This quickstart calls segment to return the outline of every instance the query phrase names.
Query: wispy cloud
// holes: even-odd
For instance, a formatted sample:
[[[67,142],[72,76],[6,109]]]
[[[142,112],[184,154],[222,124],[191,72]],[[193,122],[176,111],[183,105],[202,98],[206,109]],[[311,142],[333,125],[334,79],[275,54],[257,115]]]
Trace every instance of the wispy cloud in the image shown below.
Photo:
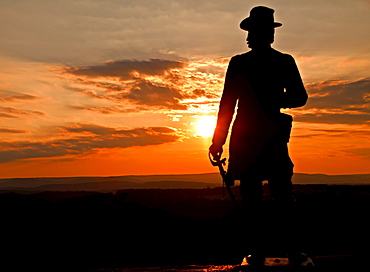
[[[365,159],[370,160],[370,148],[366,147],[362,148],[357,148],[347,149],[341,150],[348,154],[353,156],[358,157]]]
[[[136,109],[130,108],[125,108],[121,106],[117,105],[118,106],[110,106],[112,107],[104,106],[85,107],[77,106],[71,106],[71,108],[79,110],[85,110],[97,113],[104,114],[108,114],[106,115],[113,114],[128,114],[137,112],[140,109],[134,108]]]
[[[167,70],[176,68],[180,68],[184,66],[183,62],[158,59],[152,59],[148,60],[144,60],[140,61],[134,60],[107,61],[107,62],[101,65],[95,65],[82,67],[72,68],[67,68],[66,72],[76,75],[80,75],[92,77],[116,77],[122,80],[132,79],[135,75],[135,73],[149,75],[163,75]]]
[[[21,133],[25,133],[28,131],[16,129],[2,128],[0,128],[0,133],[14,133],[16,134]]]
[[[32,110],[25,110],[19,109],[12,107],[0,107],[0,117],[14,118],[18,118],[23,115],[30,115],[45,116],[46,114],[44,112]]]
[[[181,110],[186,110],[187,106],[179,104],[183,96],[180,91],[176,88],[165,86],[159,86],[148,81],[143,80],[139,80],[137,84],[131,89],[129,93],[121,95],[123,99],[127,99],[131,101],[140,105],[152,106],[161,108]]]
[[[354,81],[348,81],[336,79],[310,84],[307,87],[311,95],[310,99],[305,108],[330,109],[341,109],[351,111],[361,111],[370,113],[370,78],[365,78]]]
[[[83,156],[97,152],[101,149],[122,148],[126,148],[136,146],[141,146],[156,145],[178,141],[182,137],[176,130],[166,127],[151,127],[128,129],[121,129],[94,124],[78,124],[71,126],[62,127],[58,128],[62,131],[63,138],[49,141],[28,141],[0,142],[0,162],[8,162],[16,160],[40,158],[44,158],[70,156]],[[4,129],[2,132],[11,132],[11,130]]]
[[[200,62],[185,62],[155,59],[145,61],[126,60],[118,61],[111,61],[107,63],[85,67],[78,67],[62,69],[62,73],[75,76],[71,79],[70,89],[84,94],[99,100],[105,100],[118,103],[125,101],[137,106],[137,111],[150,110],[186,111],[191,107],[197,108],[200,103],[207,104],[207,100],[214,100],[220,97],[226,64],[224,59],[216,61]],[[106,114],[121,113],[126,112],[118,109],[120,105],[113,105],[110,107],[84,107],[87,109]],[[130,108],[128,112],[133,111]]]
[[[33,95],[17,93],[5,91],[0,91],[0,102],[18,102],[28,100],[35,100],[39,98]]]
[[[307,84],[307,89],[310,95],[310,97],[307,104],[301,109],[292,110],[294,113],[296,121],[316,123],[331,123],[354,124],[369,124],[370,120],[370,78],[363,78],[353,81],[336,79],[315,83]]]

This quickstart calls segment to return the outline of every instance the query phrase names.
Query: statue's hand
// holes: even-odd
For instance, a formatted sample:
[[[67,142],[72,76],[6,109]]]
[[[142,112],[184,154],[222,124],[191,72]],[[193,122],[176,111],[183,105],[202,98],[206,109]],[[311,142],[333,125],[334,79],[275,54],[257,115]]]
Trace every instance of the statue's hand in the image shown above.
[[[212,144],[209,149],[209,151],[212,156],[215,161],[216,159],[216,161],[221,159],[221,156],[223,152],[223,150],[222,146],[218,145]]]

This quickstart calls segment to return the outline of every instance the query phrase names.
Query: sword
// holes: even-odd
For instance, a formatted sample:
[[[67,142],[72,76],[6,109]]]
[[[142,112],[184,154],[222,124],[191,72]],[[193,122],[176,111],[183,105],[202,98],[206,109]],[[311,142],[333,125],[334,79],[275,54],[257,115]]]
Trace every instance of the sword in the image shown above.
[[[235,185],[234,184],[232,179],[231,181],[229,177],[227,177],[227,174],[223,166],[226,165],[226,158],[221,159],[218,157],[212,159],[211,157],[211,153],[209,151],[208,156],[210,161],[213,166],[217,166],[221,175],[223,184],[226,188],[229,195],[232,201],[235,208],[238,208],[238,204],[235,196],[231,189],[231,186]]]

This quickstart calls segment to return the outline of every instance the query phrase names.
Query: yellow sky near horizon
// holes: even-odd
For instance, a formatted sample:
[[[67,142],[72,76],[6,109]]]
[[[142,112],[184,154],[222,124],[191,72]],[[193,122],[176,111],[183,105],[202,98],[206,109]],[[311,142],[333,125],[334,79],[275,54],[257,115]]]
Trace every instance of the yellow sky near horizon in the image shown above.
[[[238,28],[239,20],[248,16],[250,8],[261,2],[232,0],[227,6],[222,0],[209,3],[193,1],[158,1],[155,6],[151,1],[106,1],[104,5],[96,1],[88,0],[77,3],[71,1],[51,2],[40,0],[31,5],[26,1],[3,1],[0,20],[8,24],[0,28],[4,43],[0,45],[0,151],[0,178],[55,176],[93,176],[143,174],[172,174],[203,173],[217,171],[209,163],[207,154],[216,117],[226,69],[231,56],[248,50],[245,44],[245,33]],[[370,78],[368,73],[370,66],[369,36],[370,22],[368,1],[351,2],[342,0],[334,2],[313,1],[305,4],[287,0],[283,1],[264,1],[265,5],[275,9],[276,21],[283,22],[283,27],[277,29],[274,49],[291,54],[295,57],[310,97],[306,106],[286,111],[295,119],[290,146],[290,151],[295,167],[295,172],[334,174],[369,173],[370,149]]]

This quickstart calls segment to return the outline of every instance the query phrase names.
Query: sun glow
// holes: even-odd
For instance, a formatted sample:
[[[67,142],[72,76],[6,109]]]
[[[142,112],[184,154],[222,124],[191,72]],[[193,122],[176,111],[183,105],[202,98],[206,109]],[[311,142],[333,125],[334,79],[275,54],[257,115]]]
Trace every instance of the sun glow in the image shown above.
[[[196,134],[193,136],[204,137],[210,137],[213,135],[216,125],[216,117],[214,116],[196,116],[198,120],[196,121],[195,126]]]

